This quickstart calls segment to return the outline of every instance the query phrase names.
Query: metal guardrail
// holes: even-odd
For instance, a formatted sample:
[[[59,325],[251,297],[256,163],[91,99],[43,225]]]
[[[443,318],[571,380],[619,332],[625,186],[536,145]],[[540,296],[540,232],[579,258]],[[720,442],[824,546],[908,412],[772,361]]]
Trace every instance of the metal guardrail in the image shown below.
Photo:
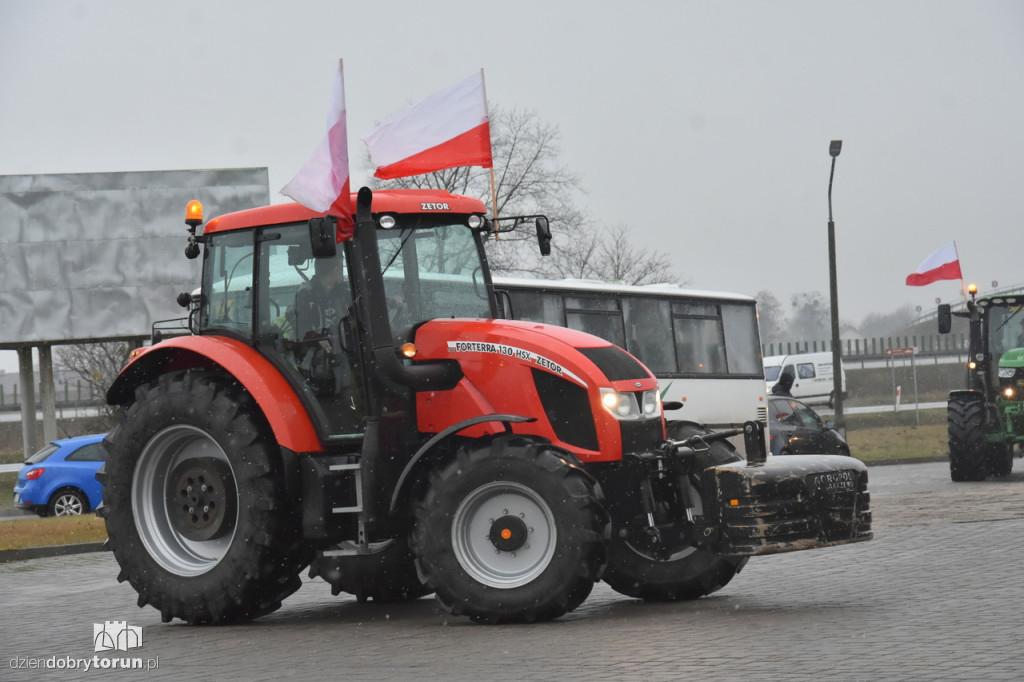
[[[935,334],[931,335],[896,335],[892,336],[841,340],[843,358],[885,359],[887,350],[902,348],[915,348],[918,356],[955,356],[966,352],[968,345],[968,338],[966,334]],[[818,352],[831,352],[831,344],[830,340],[814,340],[810,341],[792,341],[765,343],[761,346],[762,356],[785,355]]]

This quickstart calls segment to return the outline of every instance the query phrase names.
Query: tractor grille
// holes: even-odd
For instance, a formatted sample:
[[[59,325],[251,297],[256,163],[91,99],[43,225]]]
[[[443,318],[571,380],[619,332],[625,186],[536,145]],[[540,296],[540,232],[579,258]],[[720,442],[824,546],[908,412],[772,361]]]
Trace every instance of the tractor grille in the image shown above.
[[[598,442],[594,419],[586,389],[574,383],[542,370],[532,369],[534,384],[546,415],[553,428],[558,439],[566,443],[589,450],[598,450]]]
[[[623,455],[654,451],[664,440],[661,418],[639,420],[619,420],[621,432]]]

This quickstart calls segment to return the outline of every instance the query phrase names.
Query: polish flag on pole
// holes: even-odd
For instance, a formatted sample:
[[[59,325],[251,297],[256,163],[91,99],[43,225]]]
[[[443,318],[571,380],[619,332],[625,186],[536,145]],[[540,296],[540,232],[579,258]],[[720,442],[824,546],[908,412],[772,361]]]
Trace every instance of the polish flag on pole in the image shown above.
[[[906,278],[906,286],[924,286],[940,280],[951,280],[962,279],[961,271],[955,241],[951,241],[933,253],[920,264],[915,272]]]
[[[396,113],[363,138],[376,168],[375,178],[392,179],[464,166],[478,166],[489,169],[493,166],[483,70],[453,86],[431,95],[415,104]]]
[[[327,125],[327,133],[314,154],[281,192],[306,207],[318,212],[339,216],[339,240],[343,231],[352,232],[352,204],[350,188],[349,158],[347,144],[347,131],[343,73],[343,61],[339,60],[337,73],[332,88]]]

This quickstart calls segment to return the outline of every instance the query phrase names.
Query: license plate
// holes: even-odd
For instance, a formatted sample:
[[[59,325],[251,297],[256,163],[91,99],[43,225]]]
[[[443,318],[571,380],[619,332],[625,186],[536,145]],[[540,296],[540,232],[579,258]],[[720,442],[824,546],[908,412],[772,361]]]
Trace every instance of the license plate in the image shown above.
[[[809,480],[809,488],[813,494],[830,494],[855,491],[857,484],[857,478],[855,472],[848,470],[843,471],[829,472],[810,475]]]

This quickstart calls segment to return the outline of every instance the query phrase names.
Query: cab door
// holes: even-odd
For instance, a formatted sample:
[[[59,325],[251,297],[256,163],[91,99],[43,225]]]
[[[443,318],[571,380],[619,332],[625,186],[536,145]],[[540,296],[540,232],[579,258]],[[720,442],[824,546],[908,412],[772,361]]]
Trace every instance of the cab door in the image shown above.
[[[347,440],[360,441],[365,430],[365,390],[362,379],[362,363],[358,351],[360,346],[351,308],[352,294],[344,249],[338,248],[334,257],[314,259],[307,223],[262,229],[257,239],[260,275],[256,283],[257,328],[256,347],[282,371],[299,394],[322,438],[328,441]],[[334,278],[332,286],[324,288],[323,283],[329,277]]]

